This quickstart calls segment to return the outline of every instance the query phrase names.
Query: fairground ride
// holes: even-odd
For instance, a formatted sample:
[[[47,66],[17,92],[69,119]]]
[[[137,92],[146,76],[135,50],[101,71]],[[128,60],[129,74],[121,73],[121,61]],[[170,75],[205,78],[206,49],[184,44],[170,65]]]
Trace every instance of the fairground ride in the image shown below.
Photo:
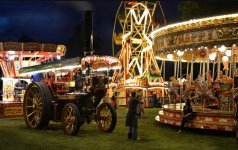
[[[48,44],[38,43],[31,43],[11,42],[1,42],[0,45],[0,64],[3,75],[2,80],[3,80],[3,84],[2,97],[3,102],[6,102],[21,101],[25,90],[27,85],[30,81],[30,76],[26,76],[22,75],[19,74],[19,69],[23,67],[25,67],[37,65],[43,62],[49,61],[51,59],[55,57],[59,57],[64,56],[66,51],[66,47],[63,45]]]
[[[113,45],[113,55],[117,45],[121,45],[120,50],[117,55],[122,62],[123,69],[115,72],[114,71],[112,88],[114,92],[120,93],[118,97],[124,99],[118,103],[121,105],[125,105],[126,103],[125,99],[129,96],[131,91],[137,91],[139,95],[145,97],[146,101],[146,106],[149,106],[148,97],[152,93],[156,92],[159,96],[163,96],[164,92],[164,83],[161,74],[161,70],[158,66],[152,47],[152,42],[150,34],[153,30],[156,24],[154,18],[155,12],[158,12],[157,7],[161,3],[147,2],[133,2],[125,1],[120,3],[121,4],[117,12],[114,28],[113,35],[113,40],[116,45]]]
[[[230,15],[225,15],[199,19],[173,24],[160,28],[156,28],[152,33],[154,43],[153,47],[156,55],[159,59],[165,62],[174,62],[174,69],[169,68],[170,70],[174,70],[174,76],[170,78],[171,81],[168,99],[162,110],[156,118],[157,121],[174,125],[180,125],[183,105],[185,100],[189,100],[192,102],[195,116],[193,120],[187,124],[188,127],[205,129],[231,131],[235,131],[238,139],[238,129],[236,121],[238,116],[237,111],[237,63],[238,49],[237,45],[238,35],[238,14],[228,14]],[[187,78],[183,79],[185,74]]]

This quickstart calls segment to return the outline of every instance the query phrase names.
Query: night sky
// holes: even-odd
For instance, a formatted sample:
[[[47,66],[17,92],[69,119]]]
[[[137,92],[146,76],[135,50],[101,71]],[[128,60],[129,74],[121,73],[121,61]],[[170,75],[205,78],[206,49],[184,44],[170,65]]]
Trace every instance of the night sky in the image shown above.
[[[99,48],[96,53],[103,54],[112,55],[112,46],[111,42],[112,38],[113,26],[115,15],[121,1],[110,0],[102,1],[93,1],[64,1],[55,1],[35,2],[31,1],[17,2],[0,2],[0,42],[11,41],[18,41],[23,35],[28,37],[32,39],[36,42],[50,43],[59,44],[67,44],[74,34],[77,26],[84,21],[84,10],[93,10],[93,25],[94,35],[100,38],[102,47]],[[161,2],[166,18],[167,22],[169,23],[178,21],[178,11],[177,7],[179,3],[178,1],[169,1],[165,2]],[[68,51],[69,55],[67,56],[70,57],[75,56],[76,52]]]

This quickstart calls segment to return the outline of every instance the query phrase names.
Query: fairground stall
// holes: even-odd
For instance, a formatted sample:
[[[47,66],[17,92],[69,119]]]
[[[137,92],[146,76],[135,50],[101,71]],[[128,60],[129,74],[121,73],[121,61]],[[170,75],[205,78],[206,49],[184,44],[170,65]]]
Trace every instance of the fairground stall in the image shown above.
[[[157,121],[169,124],[180,126],[183,105],[185,100],[189,99],[192,103],[195,118],[187,124],[188,127],[206,129],[230,131],[235,131],[235,114],[236,104],[233,98],[237,91],[237,71],[238,39],[238,14],[231,14],[229,15],[225,15],[193,20],[169,25],[164,27],[155,29],[152,33],[155,53],[159,60],[163,61],[165,65],[172,66],[174,69],[165,70],[168,74],[172,72],[173,74],[169,79],[168,102],[156,118]]]
[[[159,68],[152,49],[152,41],[150,36],[150,32],[154,30],[155,23],[153,19],[155,13],[158,7],[159,3],[149,2],[135,2],[123,1],[120,6],[117,12],[116,19],[117,19],[114,26],[113,39],[116,45],[114,46],[115,50],[118,44],[121,50],[116,54],[122,62],[123,69],[115,71],[113,77],[113,82],[111,85],[112,90],[111,95],[116,92],[118,97],[119,105],[126,105],[131,92],[136,91],[138,96],[144,97],[146,107],[152,107],[151,98],[152,94],[156,94],[157,96],[162,98],[164,95],[164,83],[161,74],[161,69]]]
[[[40,78],[38,77],[28,76],[19,74],[19,68],[37,65],[43,62],[49,61],[55,57],[60,57],[65,55],[66,49],[65,45],[46,44],[40,43],[32,43],[10,42],[0,42],[0,64],[3,75],[2,80],[3,81],[2,88],[2,96],[1,107],[2,105],[1,113],[1,117],[6,116],[17,116],[17,114],[22,114],[22,106],[18,107],[22,102],[23,96],[28,84],[32,78]]]

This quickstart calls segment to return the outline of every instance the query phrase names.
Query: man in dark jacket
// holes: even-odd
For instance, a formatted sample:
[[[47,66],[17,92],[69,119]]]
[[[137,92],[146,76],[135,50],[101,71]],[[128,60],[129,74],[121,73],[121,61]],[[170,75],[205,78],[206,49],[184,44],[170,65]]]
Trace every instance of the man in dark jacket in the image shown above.
[[[126,118],[126,124],[124,124],[128,127],[129,127],[128,139],[137,140],[140,138],[137,138],[137,130],[138,126],[137,113],[137,105],[139,102],[139,101],[136,97],[136,93],[134,92],[132,92],[131,96],[132,96],[128,102],[128,110]]]

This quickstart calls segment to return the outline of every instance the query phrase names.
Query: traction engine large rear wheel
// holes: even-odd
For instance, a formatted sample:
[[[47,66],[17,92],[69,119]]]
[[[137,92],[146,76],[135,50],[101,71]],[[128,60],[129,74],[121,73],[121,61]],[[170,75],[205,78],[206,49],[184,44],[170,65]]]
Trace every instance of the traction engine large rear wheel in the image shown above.
[[[117,114],[115,108],[109,103],[102,103],[99,107],[97,113],[98,118],[97,123],[100,131],[107,132],[112,132],[115,128],[117,120]]]
[[[27,88],[27,89],[24,96],[23,109],[25,122],[28,127],[36,129],[40,129],[48,126],[48,124],[51,118],[51,107],[52,95],[49,90],[49,89],[45,84],[41,83],[31,83]]]
[[[76,135],[80,127],[80,115],[79,111],[77,107],[74,103],[69,103],[65,105],[63,109],[62,116],[62,123],[64,132],[69,135]]]

